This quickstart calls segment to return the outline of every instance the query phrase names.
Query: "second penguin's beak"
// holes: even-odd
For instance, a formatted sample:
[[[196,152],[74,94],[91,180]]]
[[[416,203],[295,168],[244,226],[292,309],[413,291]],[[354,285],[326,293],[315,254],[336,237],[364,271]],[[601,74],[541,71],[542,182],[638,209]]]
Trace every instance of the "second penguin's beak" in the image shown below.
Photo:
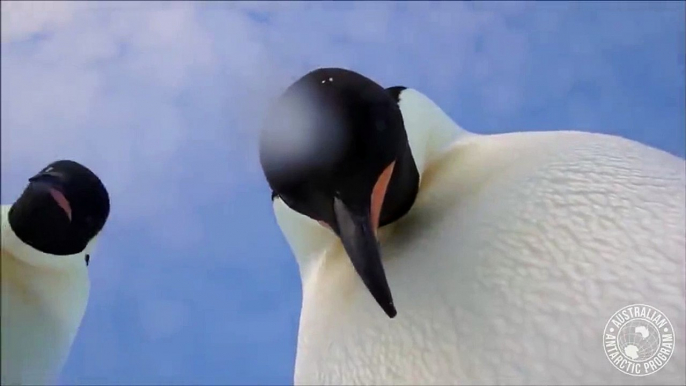
[[[29,179],[30,183],[39,190],[49,194],[55,202],[64,212],[70,222],[72,218],[72,211],[70,203],[62,192],[60,176],[49,172],[47,173],[41,173]]]

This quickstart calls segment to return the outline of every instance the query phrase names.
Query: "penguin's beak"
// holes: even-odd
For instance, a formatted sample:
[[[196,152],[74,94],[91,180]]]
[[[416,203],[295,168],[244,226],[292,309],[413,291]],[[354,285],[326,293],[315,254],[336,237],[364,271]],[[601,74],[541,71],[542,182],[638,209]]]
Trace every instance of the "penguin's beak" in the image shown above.
[[[334,211],[336,222],[337,233],[356,271],[371,294],[388,316],[392,319],[397,314],[382,263],[380,251],[372,218],[369,208],[355,206],[351,207],[338,198],[334,198]]]
[[[49,194],[54,199],[57,204],[65,213],[70,222],[72,218],[72,212],[70,203],[62,192],[60,186],[60,177],[61,176],[49,173],[41,173],[28,180],[36,188]]]

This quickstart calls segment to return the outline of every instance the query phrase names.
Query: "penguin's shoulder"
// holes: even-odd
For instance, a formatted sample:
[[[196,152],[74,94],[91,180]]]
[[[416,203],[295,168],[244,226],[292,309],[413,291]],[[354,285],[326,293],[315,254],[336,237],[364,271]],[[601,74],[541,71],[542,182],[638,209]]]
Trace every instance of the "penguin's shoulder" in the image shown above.
[[[556,132],[517,132],[494,135],[478,135],[463,137],[448,146],[428,163],[422,175],[420,195],[426,195],[433,189],[449,195],[465,195],[471,192],[478,192],[480,187],[487,183],[519,173],[547,172],[551,165],[566,176],[582,169],[587,173],[592,173],[606,165],[615,168],[622,168],[624,164],[633,163],[635,157],[644,156],[657,161],[645,163],[645,167],[667,163],[674,163],[675,157],[663,152],[623,138],[607,135],[576,131],[560,131]]]
[[[676,218],[683,213],[683,202],[678,199],[683,196],[684,172],[684,160],[637,142],[614,136],[575,131],[556,132],[524,132],[485,136],[471,136],[455,142],[428,165],[423,175],[418,196],[410,216],[430,220],[444,217],[455,206],[462,212],[479,207],[488,196],[497,193],[516,201],[506,213],[515,217],[514,208],[525,204],[531,207],[548,207],[551,211],[575,208],[591,211],[588,216],[581,216],[578,221],[594,220],[597,209],[608,205],[609,197],[624,197],[636,201],[630,208],[634,212],[645,206],[646,212],[651,205],[635,197],[636,192],[650,191],[663,208],[663,215],[670,215]],[[607,213],[607,221],[616,221],[620,227],[622,213],[619,209]],[[544,218],[551,221],[557,218],[551,213]],[[576,233],[581,228],[575,227],[569,230]],[[549,236],[562,237],[557,232]],[[520,213],[520,217],[526,217],[527,213]]]

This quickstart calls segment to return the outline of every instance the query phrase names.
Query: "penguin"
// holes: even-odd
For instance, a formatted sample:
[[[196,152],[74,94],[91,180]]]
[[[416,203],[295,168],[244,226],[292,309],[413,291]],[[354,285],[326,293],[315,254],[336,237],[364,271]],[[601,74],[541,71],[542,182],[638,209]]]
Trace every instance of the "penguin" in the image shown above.
[[[294,375],[295,385],[598,384],[684,384],[684,337],[686,228],[685,160],[622,137],[578,131],[526,132],[484,135],[467,132],[423,93],[406,86],[384,87],[358,72],[340,68],[317,68],[295,81],[268,108],[259,139],[260,164],[271,193],[276,221],[298,263],[302,284],[302,300]],[[604,352],[603,328],[616,310],[635,303],[648,304],[662,311],[674,326],[675,348],[667,364],[649,377],[632,377],[617,370]]]
[[[2,205],[1,336],[1,376],[3,385],[29,385],[50,384],[56,381],[67,358],[87,307],[90,286],[87,268],[99,234],[105,225],[110,211],[110,202],[107,190],[97,175],[81,164],[70,160],[59,160],[48,165],[28,180],[28,184],[17,200],[11,205]]]

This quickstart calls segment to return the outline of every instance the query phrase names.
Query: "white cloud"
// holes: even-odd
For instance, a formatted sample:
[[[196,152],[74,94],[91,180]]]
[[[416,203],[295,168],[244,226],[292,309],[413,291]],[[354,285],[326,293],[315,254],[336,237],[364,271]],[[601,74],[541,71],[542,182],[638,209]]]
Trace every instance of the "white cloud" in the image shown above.
[[[79,8],[83,8],[86,2],[54,1],[3,1],[1,5],[2,20],[2,43],[25,39],[35,34],[59,29],[72,21],[75,14]]]
[[[191,3],[162,4],[154,8],[107,4],[102,7],[79,7],[71,3],[52,3],[43,7],[20,6],[10,2],[9,12],[3,11],[3,29],[7,18],[9,27],[3,30],[2,85],[2,138],[3,180],[8,174],[25,176],[56,158],[67,157],[82,161],[101,175],[112,195],[114,216],[145,218],[150,215],[167,212],[177,205],[180,174],[186,167],[174,157],[193,135],[174,100],[200,74],[211,73],[215,68],[211,39],[199,23]],[[23,49],[20,41],[29,39],[28,48]]]

